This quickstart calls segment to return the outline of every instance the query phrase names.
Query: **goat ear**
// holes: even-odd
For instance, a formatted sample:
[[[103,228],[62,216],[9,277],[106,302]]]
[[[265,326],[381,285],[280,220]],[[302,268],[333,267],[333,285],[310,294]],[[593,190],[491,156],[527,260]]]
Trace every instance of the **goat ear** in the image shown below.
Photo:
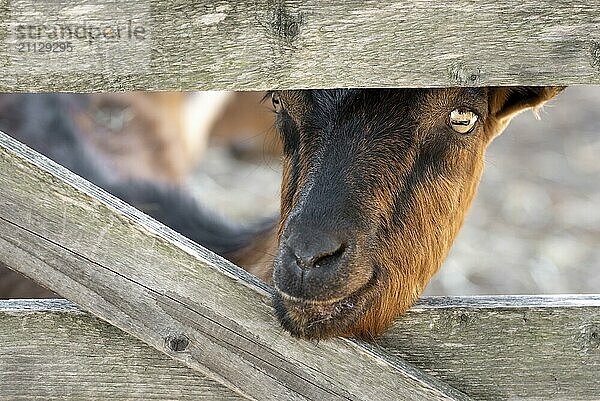
[[[496,87],[490,88],[489,97],[489,113],[502,123],[507,124],[514,116],[523,111],[528,109],[532,109],[536,110],[543,106],[546,102],[554,97],[562,91],[565,87]]]

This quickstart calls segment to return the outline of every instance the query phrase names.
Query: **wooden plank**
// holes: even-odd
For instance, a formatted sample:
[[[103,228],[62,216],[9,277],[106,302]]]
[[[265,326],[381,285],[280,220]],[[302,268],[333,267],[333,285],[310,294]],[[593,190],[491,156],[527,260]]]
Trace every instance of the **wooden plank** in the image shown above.
[[[369,346],[343,339],[313,343],[291,338],[277,323],[269,300],[270,288],[233,265],[188,240],[5,135],[0,134],[0,259],[7,267],[20,272],[78,304],[83,308],[159,350],[250,398],[286,400],[307,399],[356,400],[419,398],[423,400],[468,399],[465,395],[411,367],[398,358],[390,358]]]
[[[432,297],[423,299],[396,324],[376,345],[411,361],[415,365],[468,392],[474,399],[489,400],[597,400],[600,393],[600,295],[561,296]],[[65,300],[46,300],[42,301],[0,301],[0,394],[11,399],[122,399],[126,396],[131,399],[237,399],[235,395],[216,383],[178,364],[132,337],[92,316]]]
[[[316,0],[222,0],[151,0],[131,2],[126,0],[92,0],[84,2],[13,0],[0,2],[0,91],[92,91],[149,89],[216,89],[247,90],[343,87],[377,87],[600,84],[600,1],[480,0],[401,1],[389,0],[338,0],[325,2]],[[57,43],[54,53],[39,52],[39,43]]]
[[[510,296],[450,298],[436,297],[424,299],[399,320],[395,326],[378,342],[379,346],[480,400],[600,400],[600,295],[578,295],[574,296]]]
[[[190,369],[116,328],[84,312],[66,300],[31,301],[0,301],[0,398],[7,400],[42,401],[95,400],[109,401],[184,400],[240,400],[245,399],[224,386]]]

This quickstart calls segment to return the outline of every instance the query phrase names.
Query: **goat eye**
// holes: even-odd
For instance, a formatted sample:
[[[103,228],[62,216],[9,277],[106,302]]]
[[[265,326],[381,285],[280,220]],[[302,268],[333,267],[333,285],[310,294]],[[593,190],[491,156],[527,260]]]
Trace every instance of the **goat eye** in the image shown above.
[[[450,113],[449,120],[449,124],[453,130],[461,134],[465,134],[470,133],[473,129],[478,119],[478,115],[473,112],[469,110],[463,109],[455,109]]]
[[[274,92],[271,95],[272,104],[275,111],[275,112],[279,113],[283,108],[283,103],[278,93]]]

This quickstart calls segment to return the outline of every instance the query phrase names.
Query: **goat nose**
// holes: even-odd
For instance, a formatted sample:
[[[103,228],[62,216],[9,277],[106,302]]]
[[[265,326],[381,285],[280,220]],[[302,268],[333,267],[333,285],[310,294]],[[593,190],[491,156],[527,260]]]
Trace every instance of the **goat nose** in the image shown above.
[[[308,235],[293,235],[288,238],[286,245],[293,255],[298,265],[301,269],[305,269],[322,268],[327,267],[341,257],[345,250],[345,246],[340,240],[329,234],[321,232],[313,232]]]

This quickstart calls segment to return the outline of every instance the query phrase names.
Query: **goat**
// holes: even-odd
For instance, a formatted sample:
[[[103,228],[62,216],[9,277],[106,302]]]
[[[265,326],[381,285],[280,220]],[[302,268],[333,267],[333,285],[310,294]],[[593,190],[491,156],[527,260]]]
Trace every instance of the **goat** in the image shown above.
[[[477,88],[404,89],[344,89],[277,91],[269,92],[283,149],[283,169],[280,217],[277,222],[267,221],[252,227],[238,227],[216,218],[180,190],[150,182],[124,183],[109,179],[88,165],[67,165],[110,192],[134,205],[153,204],[149,214],[195,241],[241,265],[275,287],[273,302],[276,314],[283,327],[294,336],[310,339],[321,339],[339,335],[371,339],[379,334],[416,301],[445,258],[462,224],[481,177],[485,150],[488,144],[505,129],[511,118],[523,110],[540,107],[563,89],[558,87],[483,87]]]
[[[277,127],[282,137],[284,153],[280,219],[278,227],[278,245],[272,273],[275,289],[274,304],[277,316],[285,329],[297,337],[320,339],[338,335],[371,338],[379,334],[416,301],[448,253],[474,196],[481,176],[485,149],[492,139],[502,132],[514,115],[526,109],[539,107],[563,89],[552,87],[495,88],[397,89],[352,89],[272,92],[273,107],[277,114]],[[269,277],[271,272],[267,270],[261,276]]]

